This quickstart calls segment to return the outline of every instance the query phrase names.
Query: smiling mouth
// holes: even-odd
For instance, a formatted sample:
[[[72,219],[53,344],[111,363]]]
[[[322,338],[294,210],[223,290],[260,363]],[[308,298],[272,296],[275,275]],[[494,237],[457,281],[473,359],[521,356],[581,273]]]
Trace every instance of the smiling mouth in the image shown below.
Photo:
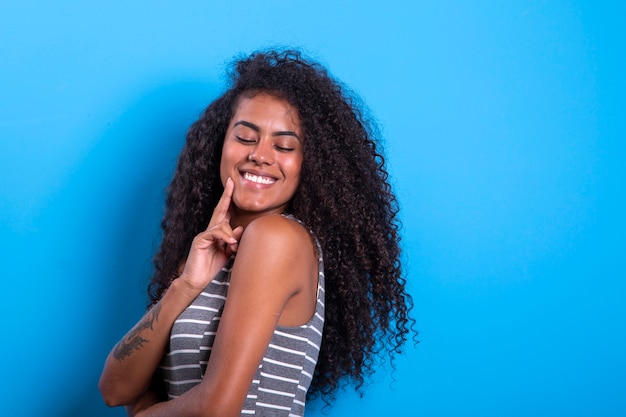
[[[255,175],[244,171],[243,175],[244,179],[255,183],[268,185],[272,184],[277,181],[273,178],[268,177],[264,176]]]

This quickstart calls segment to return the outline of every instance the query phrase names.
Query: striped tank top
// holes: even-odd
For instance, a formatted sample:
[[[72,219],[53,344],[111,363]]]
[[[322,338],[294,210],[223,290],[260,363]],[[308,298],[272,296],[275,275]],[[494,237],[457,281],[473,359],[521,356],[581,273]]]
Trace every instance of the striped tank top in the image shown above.
[[[274,416],[304,416],[306,394],[311,383],[321,344],[324,321],[324,299],[325,289],[322,250],[317,240],[314,236],[318,257],[318,284],[315,314],[306,324],[296,327],[285,327],[279,326],[275,329],[269,345],[250,385],[241,415]],[[234,260],[233,256],[204,290],[176,320],[171,330],[169,347],[161,365],[162,372],[169,399],[176,398],[199,383],[203,378],[228,292],[231,271]],[[286,214],[286,217],[299,222],[295,217]]]

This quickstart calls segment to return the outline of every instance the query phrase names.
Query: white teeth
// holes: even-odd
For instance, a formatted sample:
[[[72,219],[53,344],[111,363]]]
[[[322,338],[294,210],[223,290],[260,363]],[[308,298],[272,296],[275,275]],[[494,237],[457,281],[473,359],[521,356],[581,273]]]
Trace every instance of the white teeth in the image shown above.
[[[271,184],[275,182],[275,180],[267,177],[254,175],[246,172],[243,175],[245,179],[256,183],[263,184]]]

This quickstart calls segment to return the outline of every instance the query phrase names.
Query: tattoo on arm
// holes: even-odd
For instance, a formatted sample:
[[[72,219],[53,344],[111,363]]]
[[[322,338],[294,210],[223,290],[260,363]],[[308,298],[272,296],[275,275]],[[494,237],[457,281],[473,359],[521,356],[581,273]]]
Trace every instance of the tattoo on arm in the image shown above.
[[[135,351],[140,350],[148,340],[138,334],[147,329],[153,330],[153,323],[158,321],[161,306],[158,302],[137,324],[115,347],[113,351],[113,356],[119,361],[120,361],[129,356]]]

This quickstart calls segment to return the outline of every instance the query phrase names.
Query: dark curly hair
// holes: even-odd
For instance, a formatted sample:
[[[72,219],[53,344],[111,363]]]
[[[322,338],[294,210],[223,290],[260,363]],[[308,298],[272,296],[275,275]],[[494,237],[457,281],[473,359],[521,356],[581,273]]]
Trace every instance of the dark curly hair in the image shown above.
[[[148,289],[151,303],[155,303],[179,273],[179,266],[185,261],[193,237],[206,228],[214,207],[223,191],[219,171],[222,147],[226,131],[241,96],[265,92],[288,101],[299,113],[304,141],[304,155],[299,186],[287,210],[305,223],[319,239],[324,256],[326,284],[326,314],[322,345],[309,396],[323,395],[328,401],[343,383],[354,383],[358,390],[372,371],[377,355],[400,353],[413,322],[409,315],[413,300],[406,290],[400,262],[398,206],[389,184],[383,156],[377,149],[378,129],[365,118],[355,94],[330,76],[322,66],[305,58],[297,50],[256,52],[235,62],[229,73],[231,86],[224,94],[212,102],[190,129],[172,181],[167,190],[165,215],[162,221],[162,241],[154,260],[156,270]]]

